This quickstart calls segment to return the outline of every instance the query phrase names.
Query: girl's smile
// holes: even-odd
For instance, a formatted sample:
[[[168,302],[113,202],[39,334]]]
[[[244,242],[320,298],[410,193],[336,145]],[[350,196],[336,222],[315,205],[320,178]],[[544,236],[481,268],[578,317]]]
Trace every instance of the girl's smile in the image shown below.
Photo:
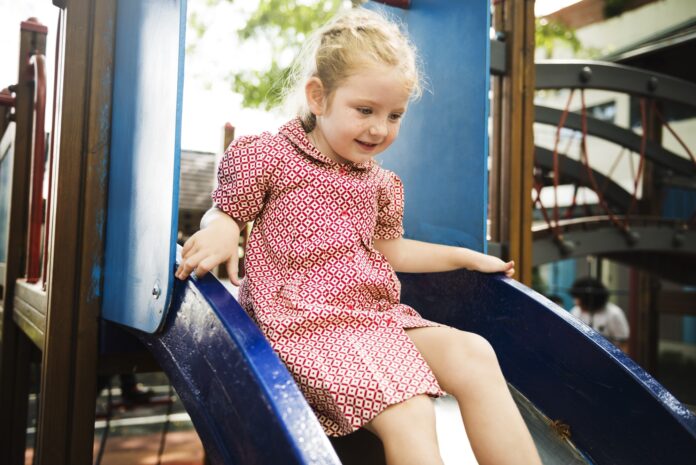
[[[356,140],[356,142],[360,145],[362,149],[368,152],[372,151],[376,148],[378,144],[374,143],[370,143],[359,141],[361,140]]]

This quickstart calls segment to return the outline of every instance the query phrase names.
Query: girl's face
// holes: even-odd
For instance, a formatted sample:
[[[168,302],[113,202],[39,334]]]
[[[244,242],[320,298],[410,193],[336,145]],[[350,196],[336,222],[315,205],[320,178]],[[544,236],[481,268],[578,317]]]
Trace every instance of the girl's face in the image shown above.
[[[376,66],[360,71],[343,81],[335,90],[332,95],[325,95],[318,79],[314,78],[314,88],[312,94],[312,82],[308,82],[307,91],[310,108],[317,118],[316,126],[311,135],[319,151],[328,157],[340,163],[350,162],[357,163],[365,162],[387,149],[397,137],[402,118],[406,111],[411,91],[404,85],[404,81],[397,68],[385,66]]]

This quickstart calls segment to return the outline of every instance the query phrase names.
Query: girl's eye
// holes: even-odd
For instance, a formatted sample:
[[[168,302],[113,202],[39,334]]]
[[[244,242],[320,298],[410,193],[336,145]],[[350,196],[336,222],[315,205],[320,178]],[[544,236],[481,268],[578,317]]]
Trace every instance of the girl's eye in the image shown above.
[[[393,113],[389,115],[389,119],[393,121],[397,121],[402,118],[403,114],[399,113]]]
[[[357,111],[363,115],[368,115],[372,114],[372,110],[370,108],[364,107],[360,107],[356,109],[358,110]]]

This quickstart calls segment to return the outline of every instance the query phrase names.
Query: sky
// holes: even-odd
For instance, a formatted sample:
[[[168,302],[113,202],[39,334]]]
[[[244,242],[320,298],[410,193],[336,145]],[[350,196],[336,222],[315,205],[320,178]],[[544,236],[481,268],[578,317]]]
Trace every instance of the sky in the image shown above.
[[[573,4],[577,3],[582,0],[535,0],[535,16],[545,16]]]
[[[188,0],[188,15],[195,13],[210,26],[204,37],[198,39],[190,28],[187,32],[187,49],[195,42],[196,46],[186,57],[182,127],[182,149],[212,152],[222,151],[223,127],[229,121],[236,129],[237,136],[275,129],[290,117],[281,114],[241,108],[241,96],[231,91],[227,75],[242,66],[263,67],[265,54],[261,44],[248,44],[242,48],[237,39],[236,30],[242,27],[255,5],[255,1],[222,2],[215,9],[205,8],[206,0]],[[48,91],[52,92],[52,72],[54,64],[55,36],[59,10],[48,0],[0,0],[0,64],[0,89],[16,82],[17,76],[20,22],[32,16],[48,27],[47,49]],[[52,99],[49,94],[47,101],[50,105]],[[46,114],[50,115],[51,108],[47,108]]]

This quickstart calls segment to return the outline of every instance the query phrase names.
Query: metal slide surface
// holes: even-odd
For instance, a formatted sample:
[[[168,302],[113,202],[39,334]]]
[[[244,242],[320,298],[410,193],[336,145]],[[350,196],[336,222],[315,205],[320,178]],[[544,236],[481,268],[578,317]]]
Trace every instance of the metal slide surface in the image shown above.
[[[546,464],[565,463],[672,465],[692,464],[696,453],[696,418],[650,376],[606,340],[539,295],[510,279],[463,271],[422,275],[401,274],[403,301],[415,307],[427,318],[481,334],[493,343],[505,373]],[[176,283],[172,303],[163,330],[154,334],[136,332],[166,372],[189,413],[213,464],[340,464],[369,464],[384,464],[380,442],[364,431],[329,442],[294,381],[256,326],[223,285],[210,275]],[[553,438],[555,427],[567,434],[567,445]]]

